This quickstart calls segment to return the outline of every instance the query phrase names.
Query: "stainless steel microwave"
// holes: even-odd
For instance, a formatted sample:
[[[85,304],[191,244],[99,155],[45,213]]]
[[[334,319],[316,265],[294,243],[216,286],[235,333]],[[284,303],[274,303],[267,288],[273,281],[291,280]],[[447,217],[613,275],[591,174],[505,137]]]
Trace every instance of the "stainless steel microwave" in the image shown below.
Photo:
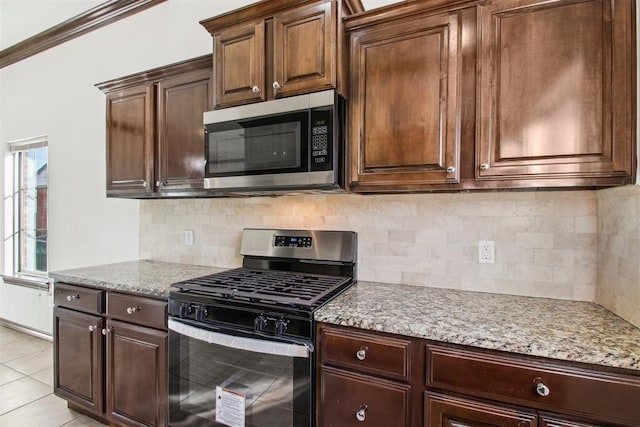
[[[222,192],[272,192],[276,193],[305,190],[341,190],[344,186],[344,134],[345,100],[333,90],[319,92],[228,108],[204,113],[205,135],[205,188]]]

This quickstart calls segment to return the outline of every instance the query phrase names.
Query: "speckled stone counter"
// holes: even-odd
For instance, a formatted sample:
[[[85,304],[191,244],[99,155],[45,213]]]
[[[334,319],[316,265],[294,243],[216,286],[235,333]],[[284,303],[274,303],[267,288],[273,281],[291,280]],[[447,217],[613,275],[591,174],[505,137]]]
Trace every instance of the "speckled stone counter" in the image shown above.
[[[227,269],[213,267],[142,260],[118,263],[52,272],[48,275],[57,282],[63,282],[113,290],[119,290],[159,298],[168,298],[170,285],[176,282],[219,272]]]
[[[453,290],[415,286],[360,282],[315,312],[315,320],[329,323],[452,343],[563,360],[601,365],[640,371],[640,330],[597,304],[590,303]]]

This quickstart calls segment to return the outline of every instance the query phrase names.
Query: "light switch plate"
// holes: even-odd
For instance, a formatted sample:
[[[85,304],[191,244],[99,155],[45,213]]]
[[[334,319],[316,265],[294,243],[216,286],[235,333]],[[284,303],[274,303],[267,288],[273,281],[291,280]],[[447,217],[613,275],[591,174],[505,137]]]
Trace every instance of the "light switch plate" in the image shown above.
[[[187,246],[193,246],[194,244],[194,231],[192,230],[186,230],[184,233],[184,244]]]

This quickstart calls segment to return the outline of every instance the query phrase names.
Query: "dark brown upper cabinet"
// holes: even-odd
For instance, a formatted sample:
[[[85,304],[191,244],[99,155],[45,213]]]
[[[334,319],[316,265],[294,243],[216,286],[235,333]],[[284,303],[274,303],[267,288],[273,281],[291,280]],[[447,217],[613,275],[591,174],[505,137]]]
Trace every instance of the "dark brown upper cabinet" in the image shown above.
[[[359,1],[325,0],[320,1],[274,0],[260,3],[200,22],[212,34],[214,42],[215,108],[221,108],[332,88],[343,89],[344,61],[344,42],[341,19],[343,15],[363,10]]]
[[[617,185],[630,183],[634,174],[635,139],[634,124],[635,109],[634,10],[633,0],[499,0],[479,6],[479,96],[477,155],[475,177],[477,186],[498,187],[547,186],[584,186]]]
[[[463,67],[463,61],[474,60],[465,53],[465,46],[474,46],[475,33],[468,30],[475,28],[475,8],[435,14],[425,13],[425,4],[405,4],[392,11],[370,17],[355,17],[345,23],[350,43],[350,82],[349,137],[351,150],[349,184],[352,191],[386,191],[431,189],[434,185],[455,190],[460,180],[460,154],[462,138],[473,139],[473,121],[468,119],[464,122],[463,108],[473,111],[473,87],[474,67]],[[471,96],[463,96],[466,90]]]
[[[347,173],[351,192],[374,192],[581,187],[593,188],[628,184],[635,180],[636,142],[635,116],[636,112],[634,0],[518,0],[456,1],[432,0],[407,2],[344,18],[349,48],[349,116]]]
[[[106,92],[107,106],[107,196],[122,197],[153,197],[197,195],[203,193],[204,163],[204,142],[203,113],[211,109],[212,89],[212,57],[209,55],[98,84],[97,87]]]

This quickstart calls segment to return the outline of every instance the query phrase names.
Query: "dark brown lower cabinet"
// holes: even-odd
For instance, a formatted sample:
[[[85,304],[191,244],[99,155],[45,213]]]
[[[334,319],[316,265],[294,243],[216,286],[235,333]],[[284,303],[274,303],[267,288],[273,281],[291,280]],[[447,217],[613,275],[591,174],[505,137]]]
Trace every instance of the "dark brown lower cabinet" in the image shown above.
[[[167,377],[168,345],[166,301],[59,283],[54,288],[55,315],[54,338],[54,393],[67,400],[70,408],[94,417],[109,425],[124,426],[149,426],[166,427],[168,423],[168,390]]]
[[[105,321],[102,317],[74,311],[63,308],[55,308],[54,337],[54,364],[56,368],[54,378],[54,389],[56,394],[95,413],[103,413],[103,340],[101,332]]]
[[[319,427],[380,426],[447,427],[586,427],[603,426],[640,427],[640,374],[636,371],[613,369],[607,367],[581,364],[459,345],[441,343],[422,339],[335,325],[319,323],[317,341],[319,357],[317,404]]]
[[[106,362],[107,382],[107,411],[108,417],[126,425],[136,425],[163,426],[167,424],[167,398],[168,394],[167,375],[167,333],[149,328],[107,319],[107,352]]]
[[[461,427],[465,426],[474,427],[535,427],[537,422],[537,416],[535,412],[492,404],[483,403],[433,392],[426,392],[424,402],[424,427]]]

